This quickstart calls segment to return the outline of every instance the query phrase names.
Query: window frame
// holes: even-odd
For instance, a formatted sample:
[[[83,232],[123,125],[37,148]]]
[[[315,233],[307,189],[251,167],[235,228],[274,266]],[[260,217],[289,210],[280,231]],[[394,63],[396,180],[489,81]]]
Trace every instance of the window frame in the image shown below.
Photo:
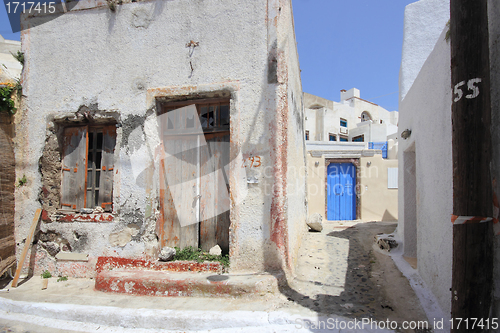
[[[363,111],[361,114],[361,122],[370,121],[372,120],[371,114],[367,111]]]
[[[347,127],[348,123],[346,119],[342,118],[340,118],[340,127],[348,128]]]
[[[387,188],[390,189],[398,189],[398,167],[388,167],[387,170],[387,180],[388,178],[387,184]]]
[[[364,134],[360,135],[359,135],[352,138],[352,142],[364,142]],[[362,140],[359,140],[360,139]]]
[[[63,127],[63,143],[61,155],[61,174],[60,211],[77,211],[84,209],[95,209],[100,206],[104,212],[113,212],[113,198],[114,168],[116,141],[116,123],[106,123],[104,124],[94,124],[82,125],[78,124]],[[102,133],[100,148],[98,146],[98,133]],[[99,164],[97,164],[96,155],[100,155]],[[90,191],[92,202],[87,199]],[[93,147],[89,150],[89,139]],[[92,166],[88,165],[91,158]],[[92,184],[88,184],[90,177]],[[91,173],[89,178],[89,170]]]
[[[207,127],[202,129],[205,134],[211,133],[228,132],[230,131],[230,122],[231,118],[230,115],[231,109],[230,102],[230,98],[216,98],[212,99],[209,98],[205,99],[196,99],[184,101],[170,102],[161,102],[160,111],[159,115],[167,114],[168,118],[168,112],[176,109],[195,104],[199,118],[203,108],[206,107],[210,110],[210,107],[214,107],[214,117],[210,118],[210,111],[208,110]],[[177,121],[171,129],[168,122],[171,119],[167,118],[167,129],[163,123],[160,124],[161,133],[174,136],[175,135],[185,135],[191,132],[199,134],[200,128],[190,127],[187,126],[187,118],[185,113],[180,115],[181,119]],[[222,117],[222,111],[221,107],[226,106],[227,104],[227,117],[228,121],[227,125],[221,125]],[[213,126],[210,126],[210,119],[215,119]],[[179,124],[183,126],[175,128]]]

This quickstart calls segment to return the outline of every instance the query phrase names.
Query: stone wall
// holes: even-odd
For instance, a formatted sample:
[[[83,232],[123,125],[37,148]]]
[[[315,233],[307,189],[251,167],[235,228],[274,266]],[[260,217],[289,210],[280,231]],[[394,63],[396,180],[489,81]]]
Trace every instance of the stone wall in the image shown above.
[[[14,125],[12,122],[12,117],[0,111],[0,260],[0,275],[15,262],[14,216],[15,204],[14,196],[16,179],[15,170],[15,161],[13,140],[14,134]]]

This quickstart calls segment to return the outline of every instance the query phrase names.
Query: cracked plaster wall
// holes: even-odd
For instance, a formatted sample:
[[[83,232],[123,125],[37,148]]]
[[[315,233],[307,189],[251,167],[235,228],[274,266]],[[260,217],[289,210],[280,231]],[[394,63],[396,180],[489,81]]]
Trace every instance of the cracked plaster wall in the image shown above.
[[[248,175],[258,175],[260,183],[248,187],[247,197],[231,209],[231,267],[235,270],[262,271],[290,264],[291,258],[297,251],[301,233],[305,228],[305,186],[299,182],[292,185],[293,194],[287,197],[284,191],[278,193],[279,209],[272,214],[271,203],[275,193],[266,193],[264,187],[273,186],[281,175],[276,165],[278,158],[287,165],[305,166],[302,132],[302,96],[290,4],[284,1],[234,1],[230,2],[212,1],[153,1],[129,3],[117,6],[113,13],[104,2],[83,1],[82,5],[93,9],[75,11],[43,24],[22,32],[22,48],[26,58],[23,76],[23,106],[16,116],[19,138],[16,144],[17,175],[27,174],[29,185],[16,191],[16,238],[19,254],[35,211],[40,205],[39,197],[45,181],[39,168],[40,158],[50,157],[57,164],[56,152],[44,157],[44,150],[56,147],[52,120],[75,116],[78,110],[95,107],[102,114],[112,114],[118,123],[113,194],[113,220],[109,222],[54,222],[41,224],[41,232],[57,234],[74,249],[89,254],[89,263],[58,263],[47,251],[38,246],[36,271],[48,268],[71,275],[92,276],[97,256],[154,257],[157,250],[155,225],[158,214],[158,174],[153,153],[159,142],[155,98],[191,98],[214,91],[227,91],[231,97],[231,141],[235,151],[240,150],[245,158],[256,155],[261,156],[263,169],[247,171]],[[276,240],[272,236],[277,228],[272,216],[281,218],[282,232]],[[244,179],[232,179],[231,188],[247,186]],[[272,131],[280,120],[286,120],[279,135]],[[280,156],[273,152],[288,136],[288,145],[280,148]],[[269,178],[263,175],[267,166],[276,170]],[[277,104],[286,101],[282,106],[282,119],[277,116]],[[200,43],[196,48],[185,47],[191,40]],[[56,191],[59,183],[55,181],[52,190]],[[283,188],[289,186],[284,179]],[[285,152],[291,153],[282,159]]]

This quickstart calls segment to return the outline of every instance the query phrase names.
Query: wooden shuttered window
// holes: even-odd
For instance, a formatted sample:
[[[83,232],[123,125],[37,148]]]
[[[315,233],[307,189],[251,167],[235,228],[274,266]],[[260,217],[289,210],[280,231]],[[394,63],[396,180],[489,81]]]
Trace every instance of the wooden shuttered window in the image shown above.
[[[102,207],[106,211],[112,211],[112,197],[114,169],[114,150],[116,142],[116,125],[111,125],[103,128],[103,137],[102,156],[100,178],[100,189],[98,197],[98,205]]]
[[[61,203],[63,209],[78,210],[82,208],[94,208],[99,205],[106,211],[112,211],[112,198],[114,159],[114,149],[116,141],[116,126],[113,125],[95,127],[91,126],[71,127],[65,128],[63,142],[62,184]]]
[[[87,126],[81,127],[64,128],[63,149],[62,174],[62,189],[61,202],[62,208],[76,210],[85,207],[85,186],[86,164],[86,156]]]

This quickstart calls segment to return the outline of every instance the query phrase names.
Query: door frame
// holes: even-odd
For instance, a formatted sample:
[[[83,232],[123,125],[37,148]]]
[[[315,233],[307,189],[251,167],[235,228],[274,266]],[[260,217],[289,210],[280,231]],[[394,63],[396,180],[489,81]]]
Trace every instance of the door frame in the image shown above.
[[[360,179],[359,175],[361,174],[360,165],[360,158],[325,158],[325,214],[325,218],[328,219],[328,166],[332,163],[352,163],[356,169],[356,178],[355,190],[356,196],[356,207],[355,211],[356,213],[355,220],[361,219],[361,198],[359,188],[360,190]]]
[[[229,121],[231,120],[232,98],[197,98],[180,101],[167,101],[157,100],[157,116],[165,114],[171,110],[195,104],[198,115],[200,117],[201,107],[219,104],[219,113],[221,104],[229,105]],[[203,134],[189,134],[176,134],[174,130],[171,135],[164,134],[165,130],[163,124],[159,126],[160,132],[159,136],[163,146],[164,139],[169,137],[176,138],[180,138],[184,136],[203,136],[207,141],[214,138],[228,136],[229,138],[228,144],[231,144],[231,125],[203,130]],[[160,243],[162,247],[166,245],[167,240],[165,234],[164,223],[167,221],[164,215],[165,211],[165,192],[168,188],[159,193],[160,207],[160,221],[157,225],[157,232],[159,236]],[[197,224],[197,247],[201,247],[202,238],[200,234],[201,230],[201,223],[206,221],[199,221]],[[227,229],[231,229],[231,217],[232,205],[230,202],[230,208],[227,216],[229,224]],[[164,181],[164,177],[163,173],[165,168],[161,161],[160,172],[160,182]],[[200,217],[200,201],[198,200],[196,206],[198,220]],[[198,186],[197,190],[199,195],[201,185],[199,182],[201,169],[198,169]],[[231,236],[229,232],[227,242],[229,247],[228,251],[231,252]],[[217,112],[217,124],[221,119],[221,115]],[[229,183],[228,194],[231,198],[231,186]],[[231,177],[228,173],[227,178],[230,184]],[[201,150],[198,157],[200,163],[201,162]],[[199,163],[198,168],[202,168]],[[228,155],[231,155],[229,151]],[[217,216],[213,218],[219,218]]]

